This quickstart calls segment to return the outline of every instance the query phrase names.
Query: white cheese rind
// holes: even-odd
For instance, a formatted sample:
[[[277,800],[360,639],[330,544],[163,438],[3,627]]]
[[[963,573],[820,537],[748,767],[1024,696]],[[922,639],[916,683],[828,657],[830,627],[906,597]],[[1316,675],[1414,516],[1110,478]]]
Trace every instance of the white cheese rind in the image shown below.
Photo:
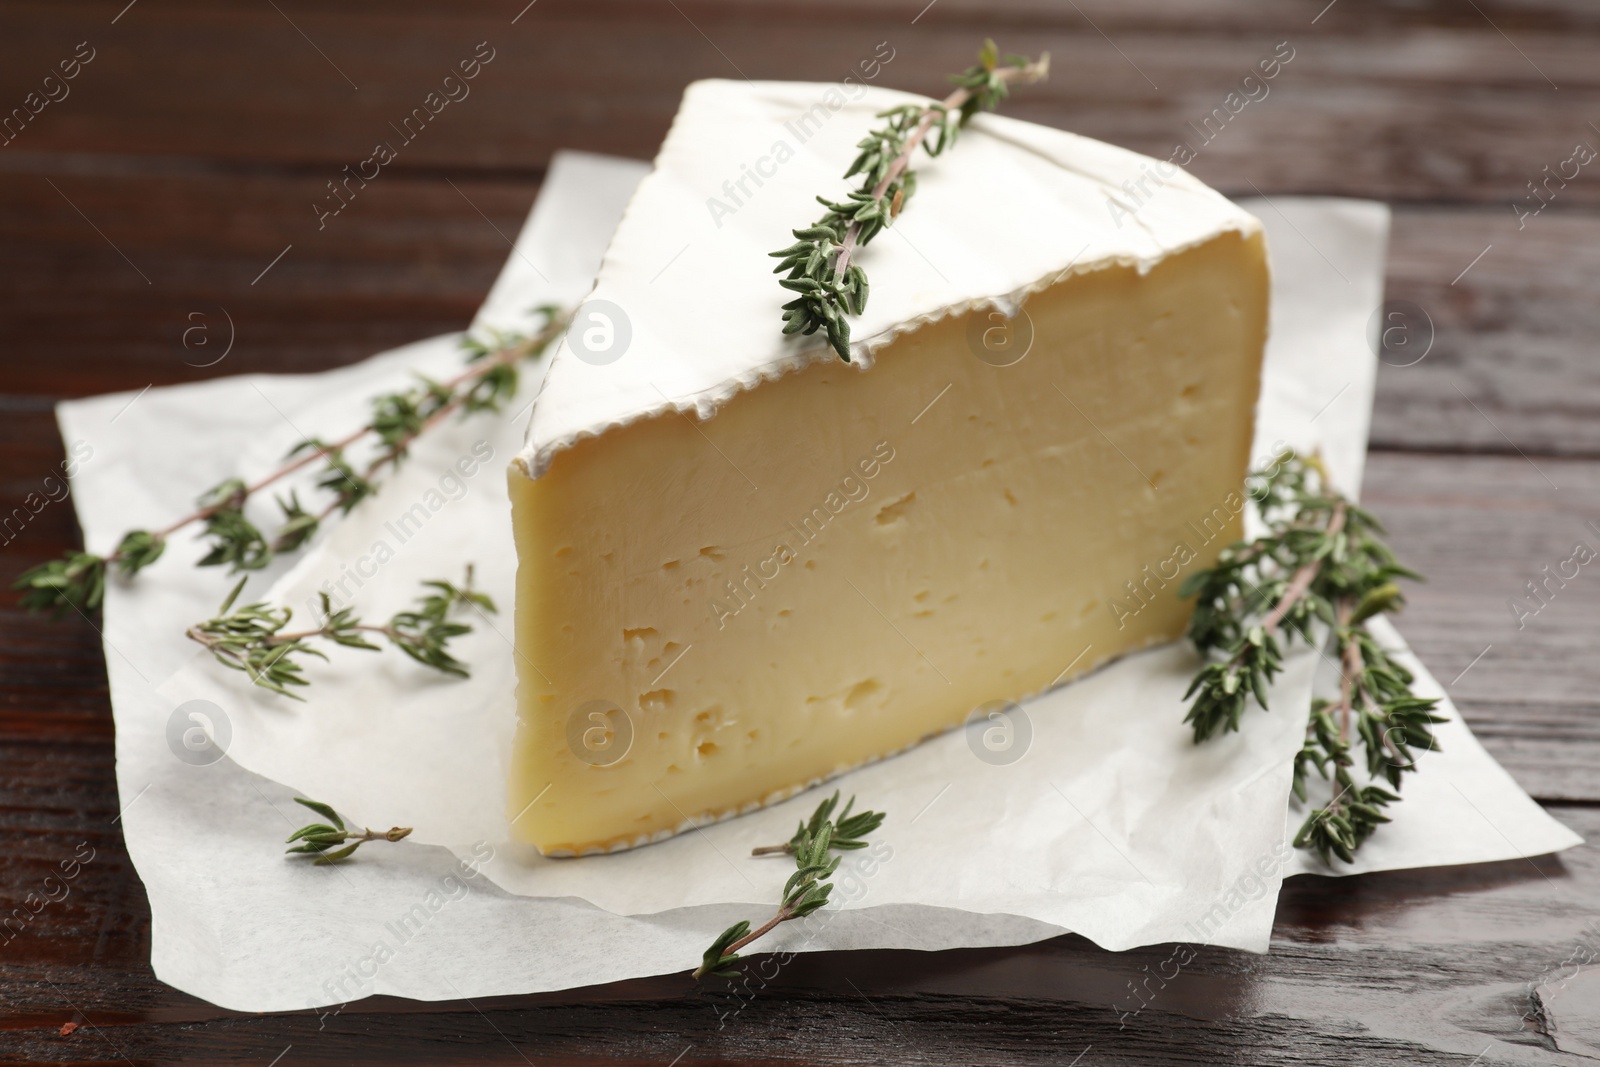
[[[653,172],[639,188],[607,254],[590,304],[554,359],[509,480],[519,561],[516,617],[520,714],[507,801],[514,835],[553,855],[615,851],[764,805],[958,724],[975,708],[1022,699],[1125,653],[1180,636],[1189,615],[1176,586],[1237,536],[1266,327],[1268,279],[1260,224],[1180,171],[1099,143],[992,116],[973,124],[953,151],[928,165],[912,207],[862,255],[875,290],[856,326],[853,366],[813,339],[784,338],[769,250],[820,210],[812,201],[880,109],[913,98],[881,92],[815,110],[802,140],[798,117],[830,87],[709,82],[692,87]],[[987,349],[992,307],[1014,316],[1010,336],[1033,338],[1025,356]],[[610,327],[613,359],[586,357],[579,331]]]
[[[673,409],[707,419],[734,395],[810,362],[836,358],[818,338],[782,337],[780,307],[790,296],[777,285],[768,253],[791,242],[790,230],[807,225],[821,212],[815,195],[842,196],[853,185],[839,177],[879,110],[924,98],[886,89],[805,84],[711,81],[691,84],[651,174],[641,183],[611,243],[591,297],[620,309],[631,337],[621,357],[601,366],[578,357],[565,341],[557,350],[534,410],[518,468],[534,477],[543,474],[555,454],[583,438]],[[882,346],[907,330],[985,305],[1008,309],[1067,275],[1121,263],[1145,272],[1162,258],[1229,232],[1256,234],[1259,222],[1177,167],[1084,137],[996,115],[977,115],[954,148],[936,159],[918,158],[918,192],[903,215],[860,254],[873,286],[868,308],[852,325],[855,362],[865,372]]]

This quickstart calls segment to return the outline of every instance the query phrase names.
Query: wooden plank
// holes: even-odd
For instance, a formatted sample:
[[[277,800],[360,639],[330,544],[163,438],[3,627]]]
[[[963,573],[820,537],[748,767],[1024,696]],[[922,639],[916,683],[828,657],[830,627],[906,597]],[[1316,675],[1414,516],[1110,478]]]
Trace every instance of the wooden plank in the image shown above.
[[[1550,1064],[1558,1041],[1582,1036],[1531,1015],[1530,988],[1570,975],[1575,952],[1600,948],[1600,851],[1590,844],[1555,858],[1334,879],[1298,878],[1285,887],[1270,956],[1195,946],[1193,957],[1171,945],[1111,954],[1071,936],[1017,949],[940,952],[865,952],[798,957],[749,990],[695,989],[684,974],[536,996],[434,1004],[374,998],[332,1013],[252,1016],[223,1011],[162,986],[147,970],[148,916],[137,881],[110,823],[116,812],[107,730],[65,730],[50,738],[18,738],[9,715],[0,718],[0,847],[7,849],[6,889],[19,899],[71,857],[89,855],[67,893],[32,916],[8,942],[0,989],[9,1007],[0,1024],[9,1055],[32,1062],[267,1062],[293,1044],[295,1062],[516,1063],[526,1062],[690,1063],[729,1059],[754,1063],[1066,1062],[1092,1046],[1091,1063],[1308,1063],[1453,1064],[1491,1050],[1493,1063]],[[1592,841],[1600,831],[1600,809],[1569,806],[1555,814]],[[68,1020],[83,1026],[67,1041],[57,1031]]]
[[[298,372],[338,366],[403,343],[465,327],[489,288],[537,191],[536,183],[417,180],[397,176],[376,184],[320,232],[311,211],[315,179],[167,172],[88,177],[78,174],[0,174],[0,197],[12,206],[0,244],[1,344],[16,357],[5,374],[8,392],[89,394],[255,371]],[[222,359],[231,332],[234,347]]]
[[[1600,456],[1600,367],[1591,354],[1600,319],[1591,284],[1600,265],[1600,214],[1551,209],[1520,227],[1512,215],[1429,208],[1397,211],[1389,257],[1388,292],[1395,325],[1410,326],[1410,346],[1383,353],[1372,436],[1378,447]]]
[[[502,4],[476,3],[442,18],[418,6],[223,5],[191,2],[134,7],[114,25],[90,16],[104,5],[12,4],[0,18],[0,101],[20,101],[83,39],[98,51],[60,103],[47,105],[0,154],[0,165],[26,166],[39,153],[101,153],[296,167],[315,173],[317,189],[387,139],[399,146],[390,172],[539,171],[558,146],[648,157],[662,138],[684,84],[700,77],[841,79],[886,41],[896,56],[877,79],[894,87],[930,92],[970,59],[978,37],[997,32],[1011,48],[1052,51],[1056,75],[1008,104],[1010,113],[1167,157],[1180,139],[1198,149],[1193,172],[1228,192],[1287,191],[1492,203],[1507,211],[1545,167],[1567,159],[1576,139],[1600,140],[1588,123],[1600,112],[1600,69],[1592,61],[1593,13],[1574,4],[1486,4],[1484,14],[1439,2],[1410,15],[1382,5],[1344,0],[1312,25],[1320,5],[1212,3],[1183,18],[1156,4],[1034,5],[1007,14],[946,0],[912,24],[907,4],[833,5],[820,13],[809,6],[742,3],[540,3],[513,25]],[[465,99],[446,108],[408,143],[393,129],[481,40],[496,51]],[[1214,123],[1221,132],[1203,142],[1204,120],[1282,40],[1295,54],[1259,100]],[[1558,192],[1568,204],[1600,204],[1600,182],[1579,178]],[[604,57],[606,75],[594,78],[596,57]]]
[[[1600,643],[1600,465],[1592,461],[1377,453],[1370,457],[1364,500],[1382,517],[1402,558],[1425,573],[1429,581],[1408,590],[1410,605],[1397,624],[1415,650],[1450,692],[1485,745],[1530,792],[1543,799],[1600,800],[1600,663],[1592,653]],[[1569,563],[1579,542],[1597,554],[1591,565]],[[1538,599],[1528,595],[1528,582],[1541,583]]]

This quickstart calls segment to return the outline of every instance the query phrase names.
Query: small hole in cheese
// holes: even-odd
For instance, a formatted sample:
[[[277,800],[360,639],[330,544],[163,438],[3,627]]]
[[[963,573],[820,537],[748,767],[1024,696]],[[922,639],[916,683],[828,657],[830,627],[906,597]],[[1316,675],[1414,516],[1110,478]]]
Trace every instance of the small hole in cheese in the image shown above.
[[[846,708],[853,711],[858,710],[875,696],[883,687],[879,681],[869,678],[854,685],[845,695],[844,704]]]
[[[664,688],[641,694],[639,698],[639,707],[642,712],[658,712],[667,710],[671,705],[676,695],[674,690]]]
[[[910,505],[915,502],[916,495],[914,491],[884,505],[877,513],[876,520],[879,525],[886,525],[892,523],[903,517]]]

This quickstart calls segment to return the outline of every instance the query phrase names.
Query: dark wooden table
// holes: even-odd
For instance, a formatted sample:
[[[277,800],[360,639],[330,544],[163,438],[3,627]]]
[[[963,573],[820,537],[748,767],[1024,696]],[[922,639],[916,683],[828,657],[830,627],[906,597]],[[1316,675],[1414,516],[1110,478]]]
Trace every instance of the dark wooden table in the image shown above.
[[[1600,161],[1573,165],[1575,145],[1600,146],[1600,9],[1590,0],[934,0],[730,0],[362,2],[320,6],[297,0],[9,0],[0,11],[0,110],[28,106],[30,91],[61,96],[5,130],[0,156],[0,579],[78,543],[69,503],[13,518],[63,458],[51,411],[55,399],[243,372],[320,370],[465,324],[490,283],[557,147],[650,157],[688,80],[707,77],[837,80],[884,41],[895,51],[880,83],[931,92],[991,34],[1010,50],[1053,53],[1052,79],[1016,98],[1008,112],[1166,157],[1282,41],[1295,57],[1198,155],[1191,170],[1225,192],[1379,197],[1395,206],[1388,291],[1407,305],[1423,360],[1380,372],[1367,498],[1389,521],[1402,555],[1428,573],[1401,625],[1492,752],[1559,819],[1593,840],[1600,828],[1600,564],[1584,569],[1519,618],[1510,605],[1582,543],[1600,548]],[[83,621],[51,624],[22,615],[8,593],[0,610],[0,912],[16,907],[83,840],[97,853],[65,898],[0,946],[0,1058],[31,1063],[643,1062],[1472,1064],[1589,1062],[1570,1050],[1600,1045],[1600,852],[1588,845],[1556,858],[1288,884],[1268,957],[1209,949],[1125,1026],[1112,1005],[1170,950],[1109,954],[1073,936],[1015,950],[850,953],[800,959],[725,1028],[683,975],[548,995],[466,1003],[356,1002],[337,1016],[232,1014],[161,985],[150,973],[147,901],[115,828],[112,727],[99,639]],[[323,231],[310,205],[482,40],[496,51],[466,100],[450,106]],[[44,81],[77,55],[75,79]]]

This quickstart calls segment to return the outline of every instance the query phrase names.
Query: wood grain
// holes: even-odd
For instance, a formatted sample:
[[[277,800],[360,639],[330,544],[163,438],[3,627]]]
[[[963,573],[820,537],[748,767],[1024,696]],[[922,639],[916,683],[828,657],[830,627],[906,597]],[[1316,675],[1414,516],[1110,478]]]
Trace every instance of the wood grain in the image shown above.
[[[247,371],[316,371],[464,325],[491,282],[558,146],[650,157],[688,80],[705,77],[837,79],[884,40],[895,49],[880,84],[925,91],[968,60],[978,37],[1055,56],[1052,80],[1017,97],[1007,111],[1165,157],[1281,41],[1295,50],[1277,78],[1199,149],[1191,171],[1232,195],[1338,194],[1394,202],[1388,293],[1415,347],[1384,353],[1366,492],[1403,557],[1432,579],[1412,592],[1400,629],[1451,692],[1487,748],[1559,818],[1592,840],[1600,833],[1600,572],[1588,567],[1515,612],[1510,605],[1583,542],[1599,549],[1600,403],[1594,279],[1600,276],[1600,166],[1544,191],[1549,206],[1520,221],[1512,206],[1581,140],[1600,148],[1600,9],[1588,0],[1004,0],[617,0],[306,2],[68,0],[0,8],[0,119],[84,40],[96,56],[0,153],[0,580],[77,542],[68,502],[16,512],[62,459],[52,399]],[[699,1062],[1209,1064],[1559,1064],[1600,1039],[1560,989],[1585,951],[1600,956],[1600,852],[1593,845],[1532,861],[1288,883],[1269,956],[1204,949],[1134,1015],[1131,985],[1163,970],[1170,945],[1115,955],[1071,936],[1013,950],[842,953],[796,960],[723,1026],[729,1003],[676,975],[540,996],[441,1005],[375,998],[327,1015],[228,1013],[163,986],[149,971],[150,920],[142,888],[121,845],[103,656],[88,621],[43,624],[0,599],[0,900],[12,909],[78,848],[94,850],[69,893],[0,941],[0,1061],[25,1063],[695,1063]],[[482,40],[497,50],[465,99],[440,113],[347,209],[319,229],[312,203]]]
[[[1295,878],[1283,892],[1272,950],[1266,957],[1196,946],[1192,963],[1172,945],[1111,954],[1072,936],[1012,950],[845,953],[795,959],[769,987],[740,993],[695,989],[684,974],[538,996],[433,1004],[374,998],[329,1013],[255,1016],[223,1011],[168,990],[147,973],[148,914],[113,826],[109,731],[103,724],[27,741],[0,717],[0,842],[8,853],[7,883],[20,889],[37,885],[84,841],[95,851],[65,899],[46,908],[4,946],[0,1046],[19,1062],[268,1062],[291,1044],[300,1063],[505,1063],[587,1060],[619,1063],[712,1062],[877,1064],[887,1062],[1065,1063],[1092,1045],[1084,1062],[1292,1064],[1320,1063],[1451,1064],[1490,1050],[1483,1063],[1571,1063],[1554,1052],[1565,1032],[1538,1014],[1530,993],[1569,974],[1575,949],[1600,950],[1600,854],[1592,844],[1555,858],[1336,879]],[[1600,832],[1600,814],[1594,807],[1556,807],[1557,816],[1591,839]],[[68,1020],[84,1025],[65,1042],[56,1031]],[[60,761],[79,773],[58,775]]]
[[[1449,691],[1486,747],[1537,797],[1600,803],[1600,667],[1591,650],[1600,647],[1600,463],[1565,459],[1377,453],[1370,458],[1364,501],[1383,517],[1403,558],[1417,562],[1429,581],[1408,591],[1410,605],[1397,622],[1409,643]],[[1593,564],[1564,566],[1581,542],[1596,554]],[[1538,583],[1538,595],[1528,593],[1528,582]]]
[[[322,232],[309,208],[318,187],[315,178],[220,173],[156,162],[127,167],[87,160],[28,173],[0,173],[0,197],[16,209],[0,253],[0,280],[17,304],[0,322],[0,345],[21,357],[5,370],[7,393],[84,395],[261,370],[301,372],[341,365],[395,345],[464,327],[497,271],[537,191],[537,182],[502,179],[389,177],[373,184]],[[1402,205],[1395,210],[1387,293],[1412,347],[1385,352],[1371,438],[1376,448],[1600,456],[1600,363],[1592,355],[1600,314],[1589,289],[1600,270],[1600,213],[1549,212],[1518,230],[1513,217],[1485,207],[1428,208]],[[225,361],[213,363],[227,337],[230,317],[236,342]],[[46,355],[72,362],[74,374],[68,383]],[[101,313],[79,314],[86,301]]]
[[[481,40],[497,51],[467,99],[441,113],[392,166],[396,172],[483,169],[537,173],[558,146],[647,156],[661,140],[686,80],[708,77],[795,79],[841,78],[885,40],[896,50],[880,82],[922,92],[971,59],[974,38],[992,32],[1018,50],[1052,52],[1053,78],[1014,102],[1012,113],[1167,157],[1280,41],[1288,41],[1296,58],[1198,154],[1194,173],[1230,193],[1261,189],[1499,205],[1502,211],[1584,137],[1600,143],[1589,123],[1600,111],[1600,73],[1583,32],[1596,18],[1576,5],[1514,3],[1399,5],[1343,0],[1313,23],[1321,4],[1210,4],[1175,19],[1166,4],[1031,5],[1019,12],[944,0],[913,24],[914,4],[647,3],[543,0],[513,25],[517,4],[482,2],[458,6],[447,19],[421,5],[224,4],[190,1],[139,5],[111,26],[107,4],[13,4],[0,19],[0,101],[20,99],[83,39],[98,51],[65,100],[48,106],[4,152],[152,155],[314,170],[316,187],[365,155]],[[1591,176],[1561,189],[1557,203],[1600,204],[1600,185]],[[605,56],[605,77],[592,77],[595,56]]]

